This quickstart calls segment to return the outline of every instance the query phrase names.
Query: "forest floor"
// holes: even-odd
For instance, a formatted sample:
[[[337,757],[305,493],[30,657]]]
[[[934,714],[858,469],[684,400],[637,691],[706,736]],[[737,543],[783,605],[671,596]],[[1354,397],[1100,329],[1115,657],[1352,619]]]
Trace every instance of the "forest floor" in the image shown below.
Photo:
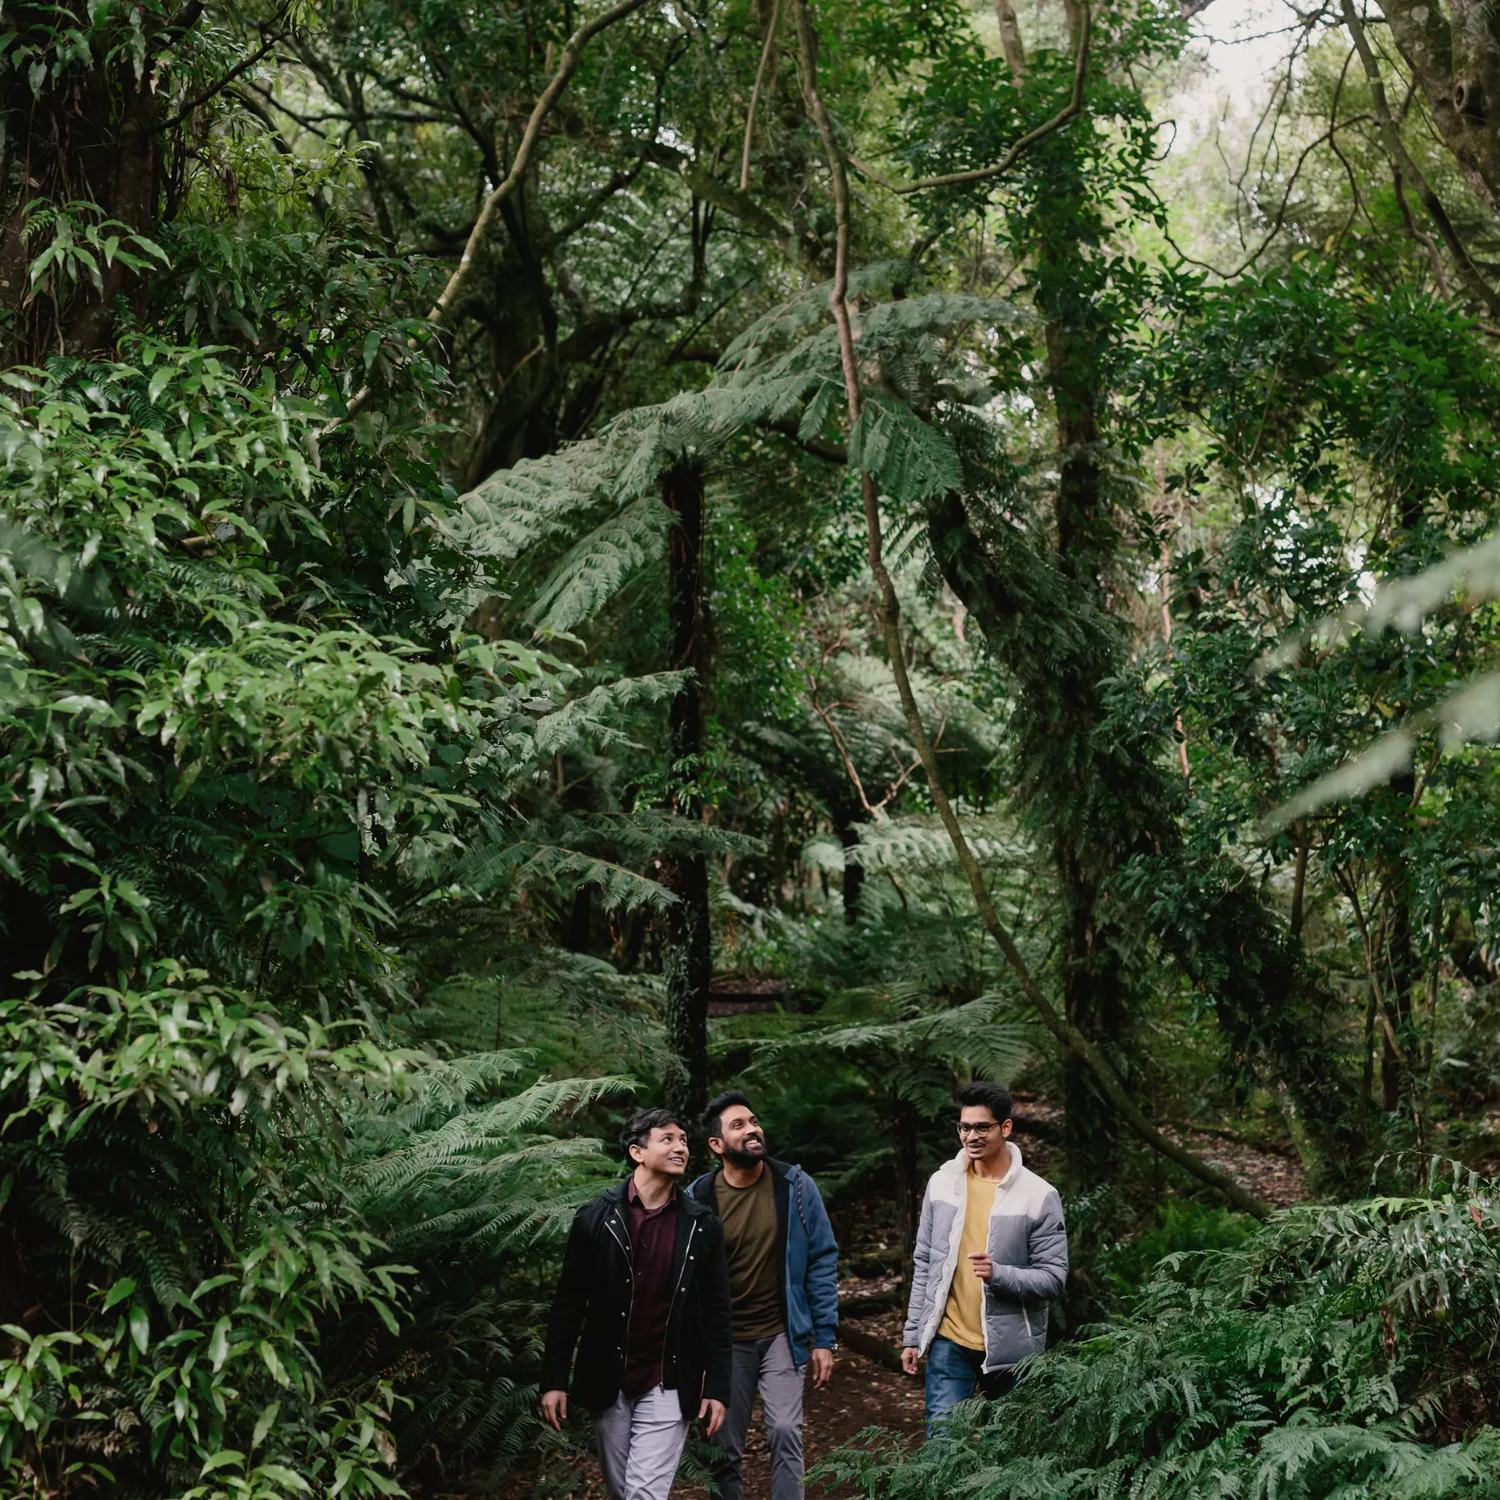
[[[832,1380],[823,1391],[807,1390],[804,1427],[805,1453],[808,1469],[870,1427],[882,1427],[891,1439],[913,1444],[921,1440],[923,1425],[922,1376],[907,1377],[894,1367],[905,1312],[897,1299],[902,1281],[898,1272],[875,1269],[871,1274],[841,1278],[841,1346]],[[1229,1132],[1182,1123],[1170,1125],[1168,1131],[1275,1207],[1288,1206],[1309,1197],[1296,1160],[1277,1149],[1263,1149]],[[577,1454],[555,1457],[517,1476],[502,1493],[504,1500],[605,1500],[605,1490],[592,1459]],[[1026,1164],[1047,1177],[1054,1158],[1061,1123],[1057,1112],[1039,1100],[1018,1098],[1019,1142]],[[743,1465],[746,1500],[770,1500],[770,1454],[756,1404]],[[841,1237],[867,1265],[889,1251],[888,1230],[868,1221],[839,1225]],[[694,1474],[688,1458],[673,1489],[674,1500],[708,1500],[708,1489]],[[851,1495],[853,1490],[810,1481],[807,1494],[821,1500]]]

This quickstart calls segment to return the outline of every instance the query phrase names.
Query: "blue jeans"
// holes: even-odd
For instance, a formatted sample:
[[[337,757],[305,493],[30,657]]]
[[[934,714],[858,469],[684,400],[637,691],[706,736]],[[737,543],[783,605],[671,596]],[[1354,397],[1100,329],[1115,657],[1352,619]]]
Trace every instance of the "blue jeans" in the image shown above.
[[[985,1374],[982,1370],[984,1354],[937,1335],[928,1349],[924,1391],[928,1432],[930,1436],[936,1423],[956,1405],[977,1393],[988,1398],[996,1398],[1008,1394],[1015,1384],[1014,1370],[1006,1369]]]

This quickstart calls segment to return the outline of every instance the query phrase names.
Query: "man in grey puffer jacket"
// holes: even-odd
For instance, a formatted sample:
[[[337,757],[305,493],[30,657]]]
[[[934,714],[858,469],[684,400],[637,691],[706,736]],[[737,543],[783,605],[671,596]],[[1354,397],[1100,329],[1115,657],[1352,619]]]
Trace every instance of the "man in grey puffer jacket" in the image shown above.
[[[1046,1348],[1049,1299],[1063,1293],[1068,1267],[1068,1248],[1060,1197],[1055,1188],[1023,1165],[1020,1151],[1009,1139],[1013,1125],[1010,1093],[998,1085],[977,1079],[958,1090],[960,1151],[932,1175],[923,1199],[902,1352],[903,1369],[915,1376],[922,1355],[928,1356],[925,1390],[928,1431],[952,1406],[976,1393],[1001,1396],[1013,1386],[1016,1363]]]

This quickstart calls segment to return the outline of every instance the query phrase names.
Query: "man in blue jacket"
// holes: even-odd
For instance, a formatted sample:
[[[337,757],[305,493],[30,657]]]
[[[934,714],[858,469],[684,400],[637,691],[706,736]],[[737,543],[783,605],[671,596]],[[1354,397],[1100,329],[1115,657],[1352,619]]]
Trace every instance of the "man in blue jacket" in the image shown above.
[[[710,1102],[702,1124],[719,1167],[694,1181],[689,1195],[715,1210],[722,1221],[730,1284],[733,1356],[730,1398],[724,1422],[715,1437],[724,1454],[713,1479],[717,1500],[743,1500],[741,1464],[755,1393],[760,1391],[771,1456],[771,1500],[802,1500],[804,1471],[802,1435],[804,1371],[810,1364],[815,1388],[825,1385],[832,1374],[837,1326],[837,1243],[816,1183],[798,1167],[768,1157],[764,1132],[745,1094],[731,1090]]]

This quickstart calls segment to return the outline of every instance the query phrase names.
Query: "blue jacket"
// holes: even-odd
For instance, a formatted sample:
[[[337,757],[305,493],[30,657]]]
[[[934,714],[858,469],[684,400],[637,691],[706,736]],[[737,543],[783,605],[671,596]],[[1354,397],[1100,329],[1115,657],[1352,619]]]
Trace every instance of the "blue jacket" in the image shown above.
[[[812,1348],[834,1348],[837,1334],[837,1245],[830,1221],[815,1181],[797,1165],[766,1158],[772,1178],[784,1256],[783,1304],[793,1360],[798,1368],[807,1363]],[[717,1169],[700,1176],[689,1188],[689,1194],[716,1212],[715,1182]]]

